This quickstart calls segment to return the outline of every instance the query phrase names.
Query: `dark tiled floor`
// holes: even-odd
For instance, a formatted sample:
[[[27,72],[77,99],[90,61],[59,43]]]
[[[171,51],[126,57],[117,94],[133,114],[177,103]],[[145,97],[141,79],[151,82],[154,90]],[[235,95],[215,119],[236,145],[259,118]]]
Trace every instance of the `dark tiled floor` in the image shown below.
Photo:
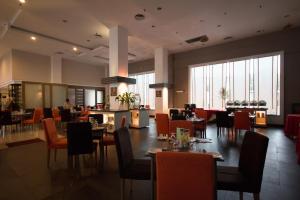
[[[114,200],[119,199],[120,188],[117,167],[117,162],[116,153],[114,147],[109,147],[109,156],[105,163],[105,168],[104,172],[100,173],[94,168],[89,156],[81,157],[81,163],[82,167],[77,171],[71,171],[66,169],[66,151],[62,150],[58,152],[58,159],[56,163],[52,160],[50,170],[46,166],[46,147],[44,142],[31,144],[0,150],[0,200],[13,199],[43,199],[47,200],[58,199],[97,199]],[[262,186],[261,199],[284,200],[282,199],[295,200],[300,200],[300,167],[296,162],[295,145],[292,141],[285,137],[282,130],[277,128],[270,128],[258,130],[270,138]],[[208,137],[213,139],[213,143],[209,144],[203,144],[203,148],[221,152],[225,158],[225,162],[218,164],[227,165],[237,165],[242,137],[239,137],[237,143],[231,142],[226,135],[219,138],[216,137],[216,129],[214,125],[210,125],[207,132]],[[149,147],[157,146],[157,142],[155,138],[155,125],[153,120],[151,120],[151,127],[139,130],[137,129],[131,129],[134,152],[137,157],[142,157]],[[135,181],[133,184],[134,191],[130,199],[145,200],[150,200],[150,181]],[[232,192],[218,191],[218,199],[226,199],[231,200],[238,199],[238,193]],[[244,194],[245,199],[252,199],[252,194]]]

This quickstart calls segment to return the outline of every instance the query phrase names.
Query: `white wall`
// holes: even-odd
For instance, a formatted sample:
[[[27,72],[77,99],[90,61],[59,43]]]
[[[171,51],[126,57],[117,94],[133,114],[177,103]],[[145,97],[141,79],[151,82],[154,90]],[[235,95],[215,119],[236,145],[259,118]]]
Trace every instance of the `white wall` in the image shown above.
[[[36,82],[50,82],[51,65],[49,56],[47,56],[31,53],[18,50],[12,50],[12,56],[13,76],[13,80],[31,81]]]
[[[12,81],[12,55],[11,51],[7,51],[0,59],[0,87],[5,86],[8,82]]]
[[[62,64],[62,83],[67,84],[79,85],[88,86],[103,86],[101,83],[101,79],[105,77],[106,71],[104,66],[100,66],[83,63],[78,62],[66,59],[63,59]]]

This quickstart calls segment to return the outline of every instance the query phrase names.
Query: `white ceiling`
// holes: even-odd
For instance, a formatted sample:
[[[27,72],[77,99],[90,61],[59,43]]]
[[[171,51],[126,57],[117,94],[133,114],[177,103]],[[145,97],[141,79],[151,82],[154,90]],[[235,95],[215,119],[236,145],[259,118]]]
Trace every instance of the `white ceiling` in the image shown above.
[[[101,57],[108,58],[108,36],[109,28],[119,24],[129,30],[129,53],[136,56],[129,56],[130,62],[153,58],[155,48],[163,46],[167,48],[171,53],[209,46],[261,34],[282,30],[288,23],[295,27],[300,25],[300,0],[294,0],[210,0],[104,0],[28,0],[22,8],[21,13],[13,25],[19,27],[93,49],[102,46],[107,46],[94,51],[84,48],[79,48],[82,53],[80,56],[72,51],[72,45],[38,36],[37,42],[30,41],[30,34],[10,29],[0,43],[0,55],[9,48],[13,48],[52,56],[56,52],[64,52],[63,57],[99,65],[108,63],[108,59],[100,59]],[[12,18],[19,8],[18,0],[0,0],[0,26],[6,23]],[[184,40],[206,34],[210,40],[206,44],[199,42],[192,44],[186,44]],[[144,14],[146,18],[141,21],[136,21],[133,16],[138,13]],[[94,37],[95,32],[101,34],[102,38]],[[229,36],[233,36],[231,40],[223,40]],[[63,18],[69,21],[63,24]],[[161,10],[156,9],[161,6]]]

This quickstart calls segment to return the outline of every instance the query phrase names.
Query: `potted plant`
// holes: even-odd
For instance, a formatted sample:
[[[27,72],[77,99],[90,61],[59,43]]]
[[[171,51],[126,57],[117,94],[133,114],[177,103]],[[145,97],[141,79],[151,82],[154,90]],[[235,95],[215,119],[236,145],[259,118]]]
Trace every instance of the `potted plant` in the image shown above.
[[[135,93],[128,92],[124,92],[126,93],[120,94],[114,99],[117,101],[119,101],[120,105],[125,105],[127,106],[126,109],[130,109],[130,105],[134,103],[135,102],[135,98],[136,98],[134,94]]]

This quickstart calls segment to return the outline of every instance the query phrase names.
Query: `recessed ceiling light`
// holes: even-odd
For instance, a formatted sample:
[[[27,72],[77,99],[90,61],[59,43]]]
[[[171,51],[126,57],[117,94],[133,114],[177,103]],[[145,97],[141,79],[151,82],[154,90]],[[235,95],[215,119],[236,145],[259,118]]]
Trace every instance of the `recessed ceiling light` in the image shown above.
[[[227,12],[222,13],[225,15],[227,15]]]
[[[158,12],[159,11],[162,10],[162,7],[157,7]]]
[[[35,36],[31,36],[30,39],[34,41],[36,41],[37,38]]]
[[[224,40],[228,40],[234,38],[231,36],[227,36],[229,37],[225,37]]]
[[[264,6],[261,4],[257,7],[262,8]]]
[[[200,22],[204,22],[204,20],[200,20]]]
[[[26,0],[20,0],[18,1],[22,4],[26,3]]]
[[[283,18],[287,18],[291,16],[288,14],[283,16],[285,17]]]
[[[175,33],[178,34],[178,32]]]
[[[264,32],[264,30],[258,30],[255,32],[260,33]]]
[[[95,36],[101,38],[102,38],[102,35],[98,33],[95,33]]]
[[[146,17],[142,14],[137,14],[133,17],[137,20],[144,20],[145,18]]]
[[[86,39],[86,42],[90,42],[89,38],[87,41]]]
[[[69,21],[67,19],[63,19],[62,21],[63,23],[67,23]]]
[[[221,25],[217,25],[217,27],[221,27]]]
[[[78,50],[77,47],[73,47],[73,51],[77,52],[76,51]]]
[[[152,24],[152,28],[155,28],[157,26],[153,25]]]

